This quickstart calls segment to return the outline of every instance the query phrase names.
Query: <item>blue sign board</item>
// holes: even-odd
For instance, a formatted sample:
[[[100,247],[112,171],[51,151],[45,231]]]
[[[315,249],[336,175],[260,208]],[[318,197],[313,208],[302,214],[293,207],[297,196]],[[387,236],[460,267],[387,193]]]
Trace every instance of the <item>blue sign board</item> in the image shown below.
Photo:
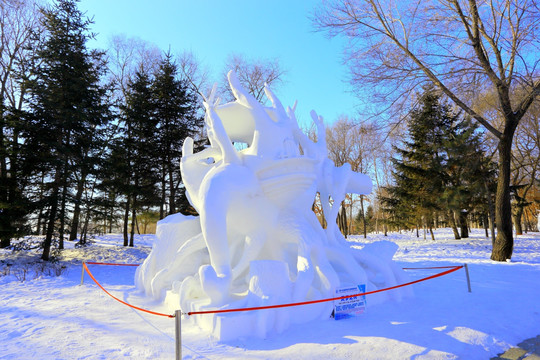
[[[334,318],[338,320],[351,317],[352,316],[356,316],[365,312],[366,304],[366,299],[365,295],[357,296],[352,296],[356,294],[365,293],[365,284],[361,285],[344,287],[336,289],[336,297],[340,297],[350,295],[352,297],[349,297],[334,301]]]

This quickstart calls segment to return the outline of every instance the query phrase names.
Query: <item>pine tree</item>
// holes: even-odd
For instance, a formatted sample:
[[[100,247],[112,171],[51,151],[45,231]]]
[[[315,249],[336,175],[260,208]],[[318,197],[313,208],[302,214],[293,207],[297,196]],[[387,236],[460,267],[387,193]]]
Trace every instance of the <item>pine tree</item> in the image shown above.
[[[44,177],[52,179],[47,185],[48,190],[45,203],[48,209],[47,227],[42,258],[48,261],[54,232],[58,230],[58,239],[62,248],[68,199],[71,194],[70,189],[73,179],[70,175],[79,171],[81,181],[84,176],[85,157],[92,146],[91,141],[107,118],[107,108],[104,91],[100,86],[100,79],[104,70],[103,53],[87,49],[86,43],[92,36],[89,32],[90,21],[83,18],[83,14],[77,9],[76,0],[58,0],[50,7],[40,9],[43,15],[44,37],[40,42],[39,48],[35,49],[36,57],[28,85],[32,118],[32,124],[27,130],[28,141],[35,156],[34,161],[50,172]]]
[[[451,125],[445,129],[445,140],[442,147],[447,154],[447,163],[445,164],[446,182],[443,197],[450,214],[456,239],[468,237],[467,214],[480,204],[487,203],[485,188],[486,181],[493,180],[492,163],[485,155],[481,145],[481,134],[477,131],[477,127],[468,118],[459,120],[457,115]],[[462,231],[457,232],[457,224]]]
[[[160,149],[156,145],[156,130],[158,124],[155,117],[156,107],[151,87],[151,79],[144,71],[140,71],[135,74],[134,79],[128,83],[128,88],[125,105],[121,106],[124,125],[123,136],[120,142],[121,148],[116,148],[118,155],[123,156],[125,163],[125,171],[122,175],[122,190],[125,196],[124,229],[124,245],[128,246],[128,232],[129,230],[129,246],[134,246],[134,236],[138,211],[146,206],[159,205],[159,197],[157,193],[158,173],[158,153]],[[129,218],[131,214],[131,229],[128,229]]]
[[[97,206],[101,204],[101,197],[93,195],[98,193],[100,184],[110,178],[108,174],[104,174],[104,163],[109,144],[114,132],[114,127],[108,126],[100,126],[98,131],[95,132],[92,137],[80,143],[75,149],[73,160],[78,166],[75,167],[74,178],[75,194],[73,198],[74,205],[70,231],[69,240],[74,241],[80,231],[79,245],[84,245],[86,242],[88,227],[91,216],[98,214]],[[103,107],[103,114],[107,115],[106,119],[113,118],[109,110],[110,106]],[[85,210],[83,225],[81,227],[81,217]]]
[[[443,212],[452,228],[456,239],[468,236],[467,213],[480,203],[486,200],[485,186],[486,180],[490,175],[490,165],[480,146],[481,135],[468,119],[461,118],[459,113],[454,113],[448,105],[442,103],[440,97],[429,89],[420,99],[420,106],[411,112],[411,117],[408,126],[408,141],[404,142],[405,148],[395,148],[399,158],[395,159],[394,185],[387,189],[390,195],[382,199],[386,210],[396,218],[401,218],[399,225],[409,228],[413,226],[427,225],[431,230],[434,214]],[[461,235],[458,230],[458,223],[461,228]]]
[[[12,238],[26,233],[26,218],[31,210],[30,200],[24,190],[25,190],[28,176],[25,172],[24,159],[24,147],[19,141],[18,135],[22,128],[24,112],[9,108],[0,109],[0,132],[11,133],[11,136],[2,136],[2,145],[0,148],[0,157],[2,160],[0,168],[0,248],[4,248],[10,246]]]
[[[412,111],[408,127],[408,141],[404,141],[405,148],[394,148],[399,156],[393,160],[395,168],[393,175],[395,184],[388,188],[389,198],[383,199],[387,209],[391,209],[392,218],[399,219],[397,224],[410,228],[427,225],[433,238],[432,226],[434,213],[441,209],[440,199],[444,189],[445,177],[443,165],[446,161],[446,154],[440,149],[444,138],[443,129],[448,126],[451,121],[448,117],[444,109],[439,106],[439,97],[428,90],[420,99],[420,107]]]
[[[195,94],[191,91],[188,83],[178,78],[178,69],[170,54],[165,55],[155,75],[152,88],[156,109],[155,115],[158,128],[156,142],[157,142],[160,171],[159,171],[161,187],[160,220],[166,215],[165,206],[168,201],[168,214],[184,209],[189,205],[185,194],[185,190],[181,185],[180,162],[182,145],[185,138],[194,134],[202,125],[203,118],[197,114],[199,104]]]

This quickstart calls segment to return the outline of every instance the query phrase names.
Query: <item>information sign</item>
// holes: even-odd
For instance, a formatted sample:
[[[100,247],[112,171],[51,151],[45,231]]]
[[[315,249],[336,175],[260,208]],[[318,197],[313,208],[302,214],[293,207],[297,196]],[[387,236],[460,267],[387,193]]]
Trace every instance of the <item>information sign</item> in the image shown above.
[[[353,296],[349,297],[339,300],[334,301],[334,318],[337,320],[359,315],[365,312],[366,304],[366,298],[364,294],[360,296]],[[344,287],[336,289],[336,297],[340,297],[349,295],[353,295],[365,292],[365,284],[360,285]]]

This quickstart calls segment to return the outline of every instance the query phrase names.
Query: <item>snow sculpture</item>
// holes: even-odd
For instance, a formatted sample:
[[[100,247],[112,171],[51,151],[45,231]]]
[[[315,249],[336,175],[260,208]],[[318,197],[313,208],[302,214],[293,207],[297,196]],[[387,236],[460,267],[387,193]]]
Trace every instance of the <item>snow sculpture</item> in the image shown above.
[[[351,247],[336,226],[337,211],[346,193],[368,194],[373,186],[368,176],[351,171],[349,164],[338,168],[328,159],[323,120],[313,110],[310,115],[317,126],[319,142],[313,142],[300,130],[294,114],[295,107],[286,110],[267,86],[264,92],[273,105],[265,108],[240,85],[234,73],[229,72],[229,84],[237,101],[221,105],[215,98],[215,88],[204,102],[208,137],[211,145],[199,153],[193,153],[193,139],[187,138],[184,142],[181,169],[189,200],[200,216],[171,215],[158,223],[157,239],[150,255],[136,273],[136,285],[154,298],[165,302],[173,309],[181,308],[184,312],[262,306],[334,297],[336,288],[348,285],[366,284],[367,291],[392,286],[405,281],[403,273],[391,260],[398,246],[389,242],[371,244],[360,250]],[[196,315],[191,317],[200,326],[212,332],[215,337],[222,340],[249,335],[266,336],[271,332],[281,332],[291,324],[330,317],[333,308],[332,301],[299,307],[215,315]],[[320,193],[328,225],[324,230],[311,209],[316,192]],[[370,304],[389,298],[399,299],[409,291],[405,288],[371,296],[368,300]],[[249,146],[239,152],[232,142],[243,142]]]

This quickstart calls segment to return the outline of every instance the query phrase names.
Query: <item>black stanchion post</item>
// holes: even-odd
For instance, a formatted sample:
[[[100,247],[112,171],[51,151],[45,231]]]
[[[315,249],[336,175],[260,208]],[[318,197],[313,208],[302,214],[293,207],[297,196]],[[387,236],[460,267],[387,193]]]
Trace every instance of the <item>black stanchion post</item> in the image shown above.
[[[175,313],[175,332],[176,352],[176,360],[182,360],[181,349],[181,310],[176,310]]]
[[[469,293],[473,292],[471,290],[470,278],[468,268],[468,266],[465,262],[464,267],[466,275],[468,290]]]

